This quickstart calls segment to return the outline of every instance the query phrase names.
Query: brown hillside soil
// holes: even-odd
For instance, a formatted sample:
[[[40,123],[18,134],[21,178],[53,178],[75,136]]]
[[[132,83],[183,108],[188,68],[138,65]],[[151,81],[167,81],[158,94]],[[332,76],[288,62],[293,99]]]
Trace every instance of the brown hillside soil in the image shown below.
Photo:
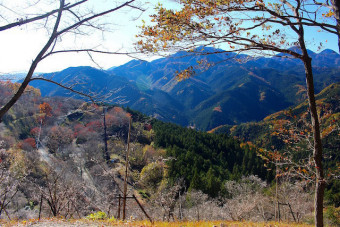
[[[41,227],[46,226],[55,227],[76,226],[93,227],[100,226],[98,227],[115,226],[130,226],[147,227],[151,226],[168,227],[223,227],[288,227],[292,226],[299,227],[305,227],[313,225],[303,224],[288,223],[266,222],[261,223],[251,222],[242,222],[220,221],[210,221],[188,222],[156,222],[152,224],[148,221],[128,221],[124,222],[120,221],[94,221],[83,219],[71,219],[67,220],[63,219],[43,219],[39,221],[37,220],[13,221],[7,222],[0,220],[0,226],[8,227],[15,226],[30,226]]]

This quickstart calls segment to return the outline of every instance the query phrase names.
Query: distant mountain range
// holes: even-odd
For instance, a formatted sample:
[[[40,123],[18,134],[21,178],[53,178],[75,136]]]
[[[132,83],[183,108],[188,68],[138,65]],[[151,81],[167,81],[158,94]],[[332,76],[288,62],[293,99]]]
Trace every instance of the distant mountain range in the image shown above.
[[[26,73],[7,73],[5,74],[0,74],[0,80],[4,81],[8,81],[15,82],[22,79],[26,76]]]
[[[62,71],[43,75],[47,78],[51,78],[55,81],[73,86],[73,88],[87,93],[90,91],[99,96],[106,96],[108,102],[119,103],[165,121],[177,123],[185,126],[191,125],[201,130],[209,130],[220,125],[231,125],[245,122],[261,120],[268,115],[302,101],[306,99],[305,86],[305,77],[303,64],[297,59],[286,58],[285,56],[250,58],[246,55],[237,55],[233,53],[223,54],[203,54],[217,50],[212,48],[205,48],[201,54],[195,53],[179,52],[167,58],[158,59],[151,62],[133,60],[118,67],[113,67],[105,71],[89,67],[75,67],[66,69]],[[331,50],[325,50],[318,54],[310,51],[310,55],[313,59],[315,89],[317,93],[327,86],[340,81],[340,55]],[[41,81],[35,81],[30,84],[40,88],[43,96],[72,96],[68,91],[55,85]],[[178,82],[175,77],[176,72],[192,66],[197,67],[199,61],[205,61],[216,65],[207,69],[197,69],[194,77]]]

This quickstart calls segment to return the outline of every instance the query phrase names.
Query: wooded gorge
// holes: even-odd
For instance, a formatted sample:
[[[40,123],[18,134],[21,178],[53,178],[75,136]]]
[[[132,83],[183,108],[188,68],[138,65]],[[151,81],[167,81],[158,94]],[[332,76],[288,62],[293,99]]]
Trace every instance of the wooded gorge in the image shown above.
[[[171,0],[167,1],[47,0],[28,1],[16,0],[0,0],[0,225],[97,226],[125,225],[140,226],[257,226],[340,226],[340,66],[340,0]]]

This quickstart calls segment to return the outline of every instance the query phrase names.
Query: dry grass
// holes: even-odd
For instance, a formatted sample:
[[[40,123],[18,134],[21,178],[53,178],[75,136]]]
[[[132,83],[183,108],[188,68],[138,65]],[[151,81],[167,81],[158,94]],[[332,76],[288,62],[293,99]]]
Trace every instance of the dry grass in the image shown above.
[[[266,222],[259,223],[253,222],[244,222],[222,221],[210,221],[188,222],[156,222],[152,224],[148,221],[128,221],[124,222],[120,221],[93,221],[85,219],[71,219],[67,220],[63,219],[54,219],[43,219],[39,221],[34,219],[22,221],[14,221],[6,222],[0,220],[0,226],[8,227],[13,226],[37,226],[35,227],[44,226],[82,226],[130,226],[147,227],[151,226],[168,227],[214,227],[212,226],[221,227],[288,227],[292,226],[299,227],[305,227],[313,225],[303,224],[288,223]]]

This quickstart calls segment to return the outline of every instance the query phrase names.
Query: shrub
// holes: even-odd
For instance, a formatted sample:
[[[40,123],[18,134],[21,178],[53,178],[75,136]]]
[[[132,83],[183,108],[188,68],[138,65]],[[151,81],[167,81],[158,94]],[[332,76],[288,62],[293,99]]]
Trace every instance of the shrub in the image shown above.
[[[325,212],[325,216],[328,220],[330,225],[340,226],[340,207],[336,208],[334,206],[331,206],[327,207]]]
[[[102,220],[107,219],[107,214],[105,212],[99,211],[95,213],[92,213],[86,217],[87,219],[94,220]]]
[[[74,133],[70,128],[61,126],[55,126],[51,128],[48,134],[47,146],[51,152],[56,152],[58,148],[63,146],[71,144],[73,139]]]
[[[141,172],[140,177],[140,184],[147,187],[151,187],[155,189],[160,183],[162,181],[164,173],[163,163],[157,162],[153,162],[144,167]]]

